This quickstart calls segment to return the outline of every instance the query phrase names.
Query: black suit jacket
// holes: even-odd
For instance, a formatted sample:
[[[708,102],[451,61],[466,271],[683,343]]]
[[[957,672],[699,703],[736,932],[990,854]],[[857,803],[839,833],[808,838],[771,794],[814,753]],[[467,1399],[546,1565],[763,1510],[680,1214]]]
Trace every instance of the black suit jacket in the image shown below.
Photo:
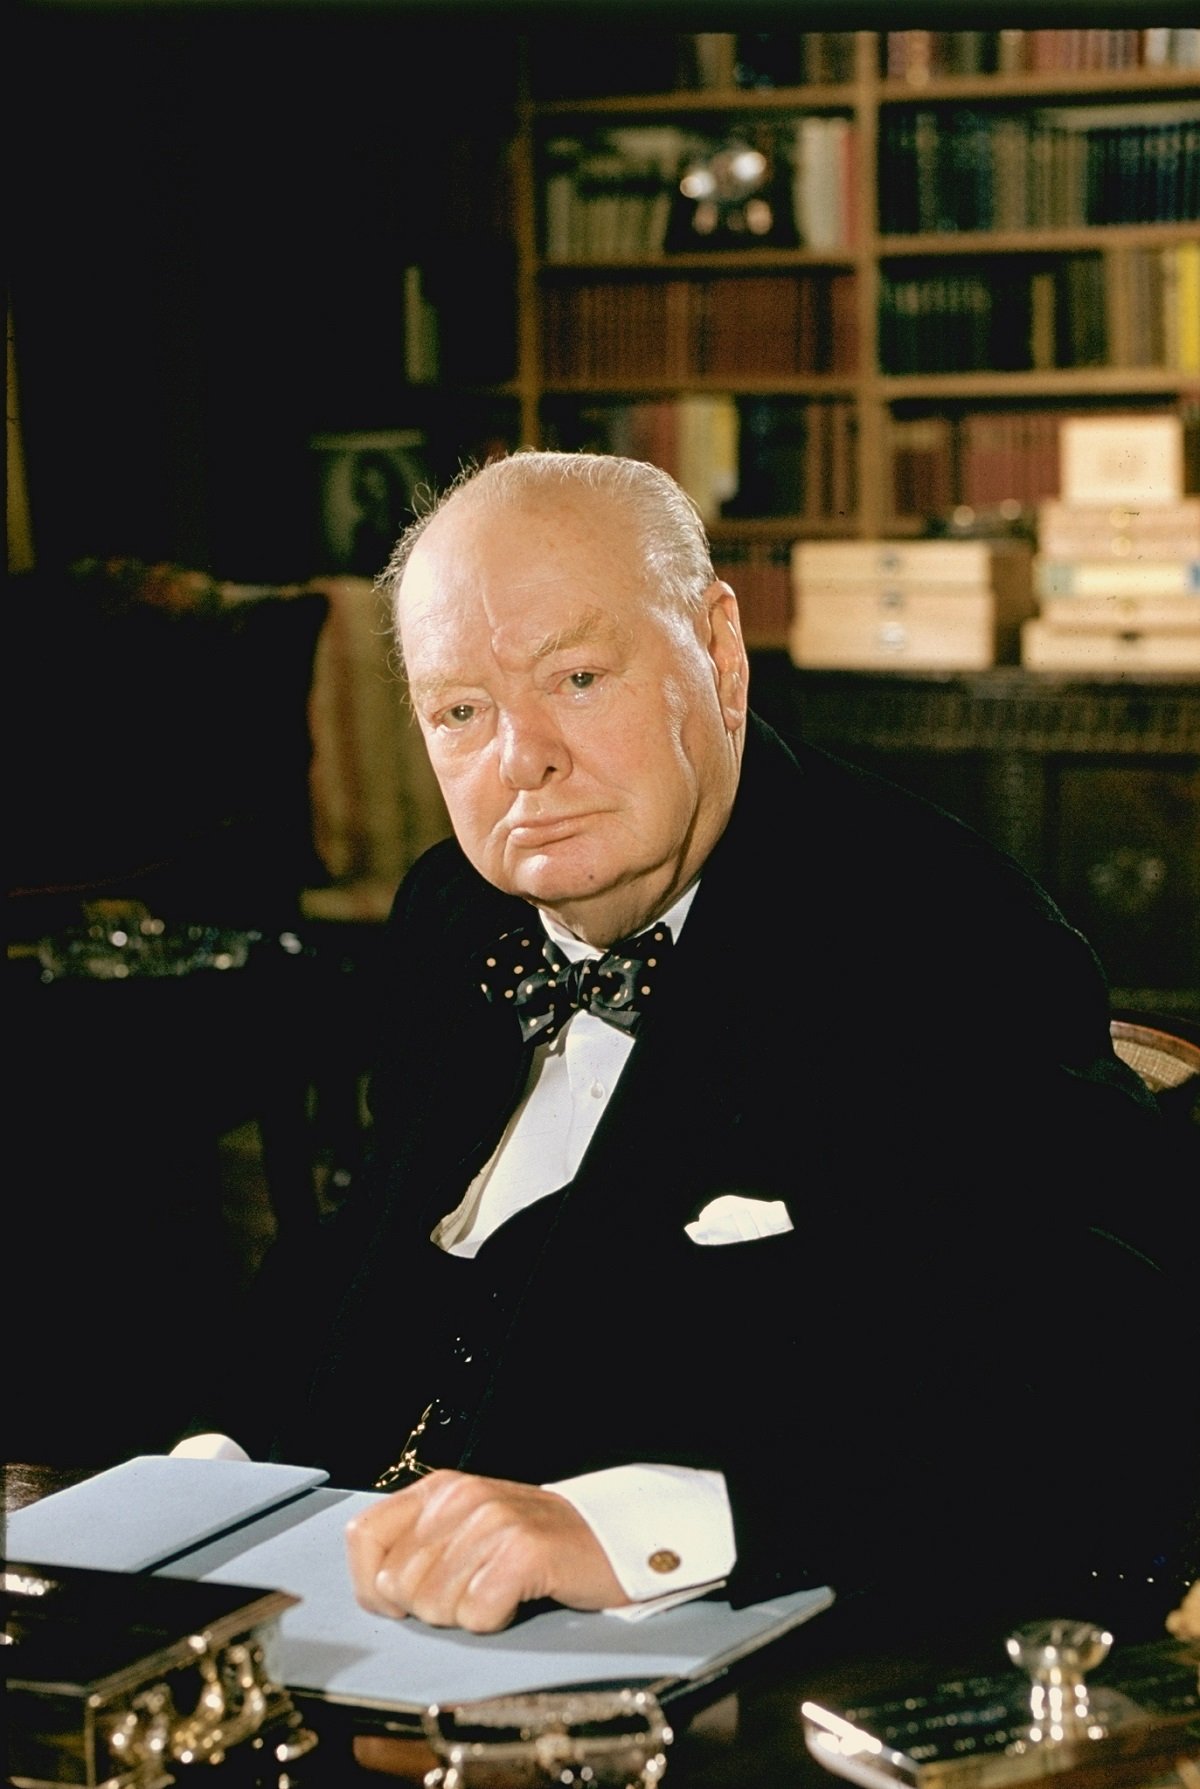
[[[964,1544],[998,1571],[1046,1554],[1043,1483],[1080,1508],[1051,1543],[1088,1568],[1163,1556],[1176,1539],[1185,1490],[1129,1458],[1183,1425],[1179,1368],[1161,1363],[1179,1312],[1161,1261],[1172,1245],[1150,1191],[1161,1127],[1150,1099],[1109,1049],[1105,982],[1090,948],[1021,869],[947,815],[812,748],[793,751],[754,721],[736,803],[629,1061],[573,1185],[508,1287],[506,1329],[459,1463],[469,1470],[537,1482],[638,1459],[719,1467],[729,1482],[738,1542],[735,1600],[810,1583],[861,1584],[962,1572]],[[277,1456],[326,1464],[335,1483],[368,1483],[397,1453],[437,1377],[430,1341],[453,1296],[427,1236],[492,1152],[523,1088],[529,1063],[512,1014],[483,1000],[478,967],[488,944],[531,912],[480,879],[451,840],[424,856],[400,891],[392,921],[391,1048],[373,1083],[374,1166],[306,1263],[276,1261],[259,1287],[285,1289],[292,1405],[274,1437]],[[787,1202],[792,1232],[744,1244],[698,1247],[684,1228],[712,1198],[726,1191]],[[1154,1324],[1157,1378],[1146,1382],[1147,1324]]]

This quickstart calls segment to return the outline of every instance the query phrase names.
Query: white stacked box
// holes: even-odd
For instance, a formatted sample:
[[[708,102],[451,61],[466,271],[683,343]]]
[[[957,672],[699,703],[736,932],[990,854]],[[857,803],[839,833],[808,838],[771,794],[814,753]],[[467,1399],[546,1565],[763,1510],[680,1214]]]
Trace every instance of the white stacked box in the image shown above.
[[[1062,499],[1040,505],[1038,520],[1038,550],[1032,571],[1039,614],[1022,627],[1021,658],[1028,668],[1061,671],[1200,671],[1200,498],[1183,495],[1183,439],[1181,421],[1173,417],[1072,419],[1062,426]]]

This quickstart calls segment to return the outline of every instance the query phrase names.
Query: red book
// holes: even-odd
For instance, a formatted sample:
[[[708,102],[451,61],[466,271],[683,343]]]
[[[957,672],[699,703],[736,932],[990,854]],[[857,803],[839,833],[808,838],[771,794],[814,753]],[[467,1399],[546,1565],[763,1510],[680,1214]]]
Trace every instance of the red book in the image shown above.
[[[830,370],[838,372],[852,372],[857,365],[858,346],[857,284],[855,274],[848,273],[834,273],[830,279],[831,340],[830,345]]]

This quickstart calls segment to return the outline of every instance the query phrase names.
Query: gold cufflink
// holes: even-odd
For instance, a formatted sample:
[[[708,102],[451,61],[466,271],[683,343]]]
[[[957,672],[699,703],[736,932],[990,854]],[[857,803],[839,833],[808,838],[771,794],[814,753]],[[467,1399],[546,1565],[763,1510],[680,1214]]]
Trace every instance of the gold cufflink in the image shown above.
[[[660,1549],[649,1555],[648,1566],[655,1572],[665,1574],[677,1570],[681,1564],[681,1557],[671,1549]]]

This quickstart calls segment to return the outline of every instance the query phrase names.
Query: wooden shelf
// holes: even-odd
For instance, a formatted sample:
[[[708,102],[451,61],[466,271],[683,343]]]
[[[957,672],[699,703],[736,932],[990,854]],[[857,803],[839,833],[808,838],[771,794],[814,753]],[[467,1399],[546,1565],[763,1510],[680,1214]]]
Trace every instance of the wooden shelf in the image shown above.
[[[853,518],[812,518],[800,516],[759,516],[755,517],[722,517],[709,523],[707,530],[711,541],[716,545],[732,541],[784,543],[801,538],[843,538],[856,532]]]
[[[676,379],[655,378],[599,379],[546,379],[540,388],[545,395],[633,396],[670,398],[691,393],[706,393],[757,396],[856,396],[861,388],[856,374],[832,374],[719,376],[682,374]]]
[[[719,251],[685,251],[642,258],[620,258],[561,261],[539,258],[534,265],[539,276],[569,277],[639,275],[650,273],[713,272],[755,272],[806,268],[839,270],[856,267],[860,253],[851,247],[826,251],[762,247],[758,249]]]
[[[1086,97],[1123,99],[1200,91],[1200,69],[1172,67],[1111,70],[934,77],[923,83],[881,78],[874,94],[879,105],[906,105],[981,99],[1018,100],[1025,106],[1033,100]]]
[[[874,392],[885,401],[914,398],[1009,397],[1075,397],[1200,394],[1200,374],[1153,367],[1120,368],[1106,367],[903,375],[880,375],[871,382]]]
[[[857,85],[831,84],[763,89],[690,89],[652,95],[625,95],[563,101],[533,102],[528,109],[534,118],[560,121],[598,117],[661,116],[751,115],[785,111],[821,112],[853,109],[858,99]]]
[[[1200,240],[1200,220],[1176,223],[1098,225],[1001,232],[945,232],[910,235],[879,234],[868,247],[882,260],[984,254],[1058,253],[1094,250],[1110,247],[1164,247]]]

